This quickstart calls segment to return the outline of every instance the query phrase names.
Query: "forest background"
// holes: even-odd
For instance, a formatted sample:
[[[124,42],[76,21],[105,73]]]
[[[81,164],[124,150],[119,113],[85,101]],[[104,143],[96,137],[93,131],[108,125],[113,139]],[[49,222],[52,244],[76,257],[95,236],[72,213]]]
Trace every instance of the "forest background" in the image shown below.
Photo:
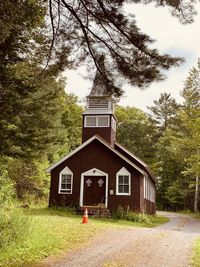
[[[115,42],[111,39],[99,40],[95,34],[87,35],[91,31],[83,24],[85,12],[93,17],[101,26],[100,16],[103,22],[106,15],[99,14],[91,4],[95,1],[90,1],[91,10],[86,9],[83,1],[77,1],[82,3],[83,13],[79,13],[79,8],[70,9],[70,5],[66,6],[67,1],[19,1],[9,1],[1,3],[0,10],[2,14],[0,44],[0,133],[0,206],[4,207],[13,203],[13,199],[17,199],[25,203],[29,203],[43,199],[48,200],[49,186],[49,177],[44,170],[51,164],[81,144],[82,113],[83,107],[79,105],[77,96],[65,92],[66,81],[62,76],[63,69],[75,67],[82,62],[88,61],[89,53],[93,56],[93,62],[109,86],[110,93],[117,97],[121,96],[120,85],[115,83],[116,75],[120,74],[131,81],[133,85],[143,87],[154,81],[163,80],[160,68],[167,69],[181,63],[182,59],[159,54],[156,50],[148,49],[147,44],[152,42],[149,37],[139,32],[135,25],[133,34],[134,20],[131,24],[117,12],[121,4],[113,0],[113,8],[108,10],[113,13],[114,18],[113,25],[129,41],[120,40],[129,52],[130,46],[137,43],[137,49],[130,57],[124,56],[124,52],[116,41],[116,47],[110,46],[108,41]],[[134,107],[125,107],[117,106],[116,115],[118,121],[117,130],[117,141],[143,160],[148,163],[158,178],[157,187],[157,208],[167,210],[198,209],[199,205],[194,200],[198,198],[198,177],[200,170],[200,62],[197,58],[197,65],[192,68],[185,79],[185,83],[181,93],[184,100],[182,104],[177,103],[167,92],[162,94],[149,109],[148,114]],[[64,24],[58,24],[62,8],[68,8],[68,12],[77,12],[82,19],[83,40],[77,30],[77,20],[74,24],[74,30],[69,33],[64,30]],[[104,70],[98,62],[99,51],[109,55],[118,72],[114,73],[107,63]],[[83,48],[78,57],[72,62],[66,55],[74,53],[74,40],[79,41]],[[189,12],[187,19],[191,20],[193,10],[191,5]],[[176,8],[172,1],[166,1],[166,5]],[[47,24],[51,25],[53,30],[53,40],[51,31]],[[158,5],[164,1],[155,1]],[[97,1],[101,7],[102,1]],[[139,66],[136,71],[133,66]],[[116,24],[118,18],[120,25]],[[46,15],[49,9],[49,17]],[[95,37],[99,43],[95,43]]]

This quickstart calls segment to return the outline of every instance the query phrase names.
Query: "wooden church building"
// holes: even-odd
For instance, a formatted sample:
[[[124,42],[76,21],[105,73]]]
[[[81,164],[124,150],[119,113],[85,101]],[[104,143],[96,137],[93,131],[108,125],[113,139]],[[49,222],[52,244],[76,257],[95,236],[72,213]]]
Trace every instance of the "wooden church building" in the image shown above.
[[[82,144],[60,160],[48,168],[47,172],[51,173],[51,179],[49,205],[78,205],[81,207],[104,207],[111,211],[115,211],[119,206],[137,212],[155,214],[155,178],[148,166],[141,160],[121,145],[116,142],[116,119],[114,114],[115,104],[114,99],[107,94],[106,86],[101,80],[97,72],[91,92],[87,98],[86,108],[83,113]]]

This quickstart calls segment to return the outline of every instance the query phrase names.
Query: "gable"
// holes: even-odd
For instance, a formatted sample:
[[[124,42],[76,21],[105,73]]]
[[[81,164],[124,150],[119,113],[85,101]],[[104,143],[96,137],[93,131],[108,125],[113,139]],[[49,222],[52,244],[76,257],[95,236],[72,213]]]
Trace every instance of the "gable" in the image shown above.
[[[50,172],[55,168],[71,157],[78,153],[80,151],[87,147],[90,144],[95,141],[97,141],[111,152],[114,156],[118,157],[122,160],[126,162],[127,164],[131,166],[144,176],[148,176],[147,173],[131,161],[115,149],[112,147],[104,140],[98,136],[93,136],[93,137],[89,139],[67,155],[57,162],[49,167],[46,171],[46,172]],[[97,153],[99,152],[97,151],[96,151]],[[93,154],[95,154],[94,152]]]

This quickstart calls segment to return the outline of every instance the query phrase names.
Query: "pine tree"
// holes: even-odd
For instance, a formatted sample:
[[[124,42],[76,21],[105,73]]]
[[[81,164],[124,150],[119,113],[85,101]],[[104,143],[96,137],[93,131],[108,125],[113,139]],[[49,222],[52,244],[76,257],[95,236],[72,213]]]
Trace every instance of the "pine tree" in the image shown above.
[[[165,131],[166,129],[174,124],[174,119],[177,113],[179,106],[174,98],[171,97],[171,94],[163,93],[162,93],[159,99],[153,101],[154,104],[155,105],[147,108],[152,112],[152,118],[161,130],[161,131]]]

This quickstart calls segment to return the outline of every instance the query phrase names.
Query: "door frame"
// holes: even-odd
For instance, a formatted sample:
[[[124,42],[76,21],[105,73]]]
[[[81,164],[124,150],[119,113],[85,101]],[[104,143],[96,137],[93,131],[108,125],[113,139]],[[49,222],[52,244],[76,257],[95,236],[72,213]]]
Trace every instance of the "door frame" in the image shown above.
[[[83,173],[81,173],[81,177],[80,190],[80,204],[79,202],[80,207],[83,207],[83,203],[84,187],[84,182],[85,176],[96,176],[96,177],[100,176],[104,176],[106,177],[105,194],[105,206],[107,209],[108,205],[108,174],[96,168],[93,168]]]

